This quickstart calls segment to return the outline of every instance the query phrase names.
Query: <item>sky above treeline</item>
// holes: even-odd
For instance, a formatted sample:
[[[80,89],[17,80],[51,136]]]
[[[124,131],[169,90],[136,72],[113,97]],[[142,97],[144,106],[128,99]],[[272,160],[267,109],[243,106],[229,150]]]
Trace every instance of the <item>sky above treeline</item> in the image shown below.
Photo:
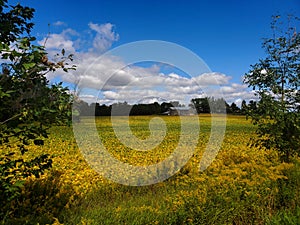
[[[66,74],[62,73],[49,74],[48,78],[53,82],[62,81],[71,88],[77,85],[79,94],[84,101],[91,102],[98,102],[102,104],[108,104],[126,101],[130,103],[161,101],[179,101],[186,104],[192,98],[213,95],[224,98],[228,103],[235,102],[239,105],[243,99],[248,101],[254,98],[253,91],[243,84],[243,75],[249,71],[250,66],[266,55],[261,47],[263,38],[271,37],[272,32],[270,26],[272,15],[279,14],[283,16],[289,14],[300,15],[300,0],[253,0],[249,1],[225,0],[178,1],[174,0],[156,1],[85,1],[81,0],[75,1],[36,1],[22,0],[21,4],[30,6],[36,9],[34,20],[35,26],[33,32],[41,45],[45,44],[50,56],[64,47],[66,52],[74,54],[77,70]]]

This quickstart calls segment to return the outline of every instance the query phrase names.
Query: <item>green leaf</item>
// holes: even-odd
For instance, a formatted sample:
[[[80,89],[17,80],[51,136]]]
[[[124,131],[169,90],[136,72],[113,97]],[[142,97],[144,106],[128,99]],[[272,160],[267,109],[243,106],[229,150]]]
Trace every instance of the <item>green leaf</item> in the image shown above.
[[[19,180],[15,182],[14,185],[16,187],[20,188],[24,186],[25,181],[23,180]]]
[[[33,62],[31,63],[22,64],[24,65],[22,66],[26,69],[24,70],[28,70],[32,68],[37,64]]]

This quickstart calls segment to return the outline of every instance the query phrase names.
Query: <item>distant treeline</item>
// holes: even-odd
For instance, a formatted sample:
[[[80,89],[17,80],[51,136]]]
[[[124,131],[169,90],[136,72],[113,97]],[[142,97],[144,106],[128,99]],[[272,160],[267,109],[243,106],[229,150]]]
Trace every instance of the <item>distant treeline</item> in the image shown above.
[[[164,102],[160,104],[156,102],[148,104],[137,104],[131,105],[126,102],[120,103],[115,103],[111,105],[101,105],[98,103],[87,104],[89,103],[82,101],[76,103],[76,108],[79,114],[83,116],[100,116],[123,115],[151,115],[168,114],[169,110],[174,108],[180,110],[181,107],[189,107],[196,113],[218,113],[239,114],[245,114],[247,108],[252,107],[250,108],[256,107],[256,102],[252,101],[247,105],[245,100],[243,100],[240,108],[234,103],[229,104],[223,99],[218,99],[207,97],[203,98],[198,98],[192,99],[190,104],[187,106],[181,105],[178,101]]]

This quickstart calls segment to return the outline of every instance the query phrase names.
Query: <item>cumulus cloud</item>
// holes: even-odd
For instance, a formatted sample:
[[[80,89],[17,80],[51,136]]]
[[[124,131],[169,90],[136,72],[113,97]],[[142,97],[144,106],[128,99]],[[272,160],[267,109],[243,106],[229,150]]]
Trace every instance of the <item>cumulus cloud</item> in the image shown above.
[[[119,35],[114,31],[114,25],[110,23],[103,24],[89,23],[89,28],[97,33],[93,41],[93,50],[97,50],[98,51],[103,52],[107,50],[111,47],[113,42],[117,41],[119,39]]]
[[[74,41],[71,40],[71,37],[79,35],[78,34],[75,30],[71,29],[67,29],[62,32],[63,33],[57,34],[51,34],[38,42],[39,44],[44,46],[44,44],[46,48],[51,51],[61,51],[59,50],[64,49],[68,52],[72,52],[74,53],[76,51],[74,45]]]
[[[82,99],[90,103],[97,101],[102,104],[111,104],[115,102],[122,102],[135,103],[143,101],[152,102],[159,99],[163,99],[167,101],[179,101],[187,105],[191,99],[208,96],[213,96],[217,98],[223,97],[227,102],[241,102],[241,99],[253,99],[254,95],[249,91],[245,85],[230,82],[233,78],[222,73],[214,72],[200,74],[194,77],[184,76],[175,72],[164,72],[164,66],[158,62],[145,66],[139,64],[131,65],[127,65],[123,59],[115,55],[102,54],[111,48],[112,44],[119,39],[119,35],[114,29],[114,25],[110,23],[101,24],[93,23],[89,23],[88,26],[93,35],[90,40],[83,40],[85,37],[71,29],[66,29],[58,34],[52,34],[46,39],[39,41],[40,45],[46,42],[46,46],[49,51],[59,51],[63,48],[70,53],[75,53],[74,63],[77,67],[76,71],[71,71],[68,73],[57,73],[47,78],[52,79],[56,76],[59,76],[61,80],[70,84],[75,84],[79,86],[79,94]],[[77,46],[85,46],[78,44],[83,41],[91,44],[83,50]],[[57,25],[60,24],[58,20]]]
[[[214,72],[210,73],[206,73],[202,74],[201,75],[194,78],[195,81],[199,84],[203,86],[216,85],[224,85],[229,83],[229,81],[231,78],[230,76],[226,76],[225,74]]]
[[[165,99],[169,101],[179,101],[186,104],[193,98],[209,96],[214,96],[217,98],[224,98],[229,102],[233,102],[237,99],[242,98],[253,98],[253,94],[247,90],[247,86],[240,84],[230,82],[231,78],[224,74],[215,72],[211,73],[200,74],[195,77],[187,77],[174,73],[165,74],[160,71],[158,67],[154,66],[147,68],[136,66],[127,66],[120,58],[113,56],[107,56],[97,60],[96,55],[89,53],[81,54],[81,59],[76,62],[78,69],[71,75],[66,73],[61,79],[71,83],[75,79],[79,79],[81,86],[102,92],[98,99],[101,104],[111,104],[115,102],[122,102],[126,101],[133,104],[139,102],[143,99],[149,97],[152,99]]]

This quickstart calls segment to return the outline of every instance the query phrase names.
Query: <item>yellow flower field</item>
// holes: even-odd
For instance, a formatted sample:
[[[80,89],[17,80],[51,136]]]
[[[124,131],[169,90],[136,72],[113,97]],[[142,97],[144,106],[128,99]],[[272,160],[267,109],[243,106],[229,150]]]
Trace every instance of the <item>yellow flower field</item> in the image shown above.
[[[212,164],[204,171],[199,171],[199,164],[210,135],[210,115],[201,115],[199,119],[200,123],[200,130],[199,139],[193,155],[184,167],[173,176],[164,181],[146,186],[127,186],[113,182],[102,176],[92,169],[77,145],[73,133],[72,127],[53,127],[50,131],[50,138],[46,140],[44,146],[30,146],[29,152],[24,155],[29,158],[42,153],[48,153],[52,155],[53,165],[50,170],[39,178],[31,177],[27,179],[20,199],[11,203],[11,219],[3,220],[2,224],[276,224],[280,224],[281,218],[286,217],[297,224],[300,214],[300,197],[299,159],[294,159],[293,163],[281,163],[275,151],[266,151],[247,146],[250,137],[255,137],[253,125],[242,116],[227,116],[227,123],[225,135],[221,148]],[[96,118],[96,123],[99,136],[108,152],[117,160],[137,166],[151,165],[161,161],[170,155],[178,143],[180,131],[180,117],[162,116],[167,128],[167,132],[162,143],[152,150],[148,151],[139,151],[133,150],[121,143],[115,135],[111,125],[111,119],[107,117]],[[148,116],[130,117],[130,124],[132,132],[140,139],[145,139],[150,135],[149,122],[152,117]],[[165,168],[167,173],[172,172],[172,168]]]

